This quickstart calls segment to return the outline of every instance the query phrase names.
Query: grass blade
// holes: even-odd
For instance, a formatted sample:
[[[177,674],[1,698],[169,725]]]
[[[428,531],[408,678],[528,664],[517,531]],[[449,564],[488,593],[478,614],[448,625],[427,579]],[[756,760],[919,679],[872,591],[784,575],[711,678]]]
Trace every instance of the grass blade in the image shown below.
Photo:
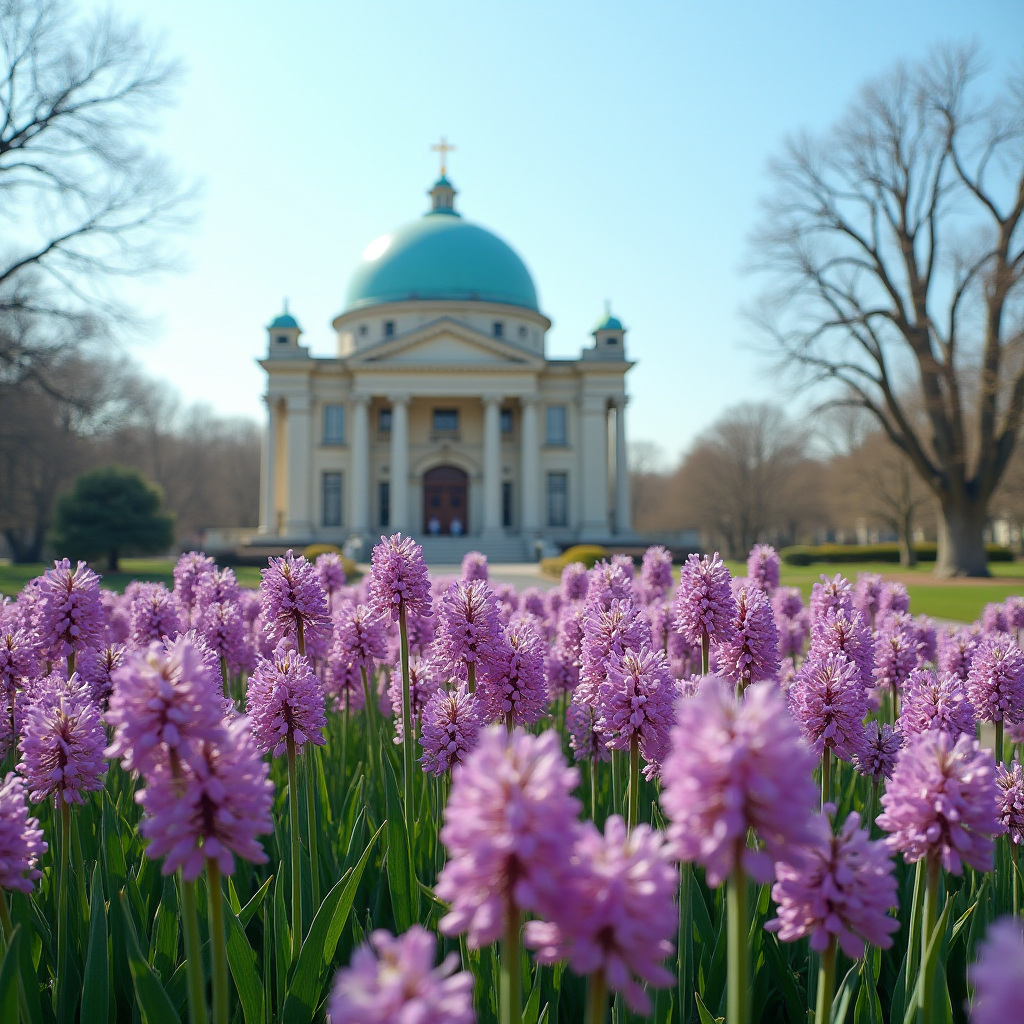
[[[108,974],[109,970],[106,910],[100,865],[97,861],[92,877],[89,910],[89,935],[82,994],[80,1024],[107,1024],[109,1000]]]

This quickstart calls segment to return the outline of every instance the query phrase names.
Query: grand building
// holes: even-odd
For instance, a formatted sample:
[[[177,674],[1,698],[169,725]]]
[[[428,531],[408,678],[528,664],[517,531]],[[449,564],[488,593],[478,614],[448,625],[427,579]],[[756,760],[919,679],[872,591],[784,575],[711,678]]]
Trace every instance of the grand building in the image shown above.
[[[369,243],[351,277],[342,311],[333,322],[338,348],[333,358],[313,357],[301,343],[302,328],[287,310],[269,324],[267,353],[260,363],[267,375],[268,422],[263,448],[260,532],[250,543],[301,546],[316,540],[342,544],[354,535],[370,542],[384,531],[412,533],[433,561],[454,561],[473,547],[499,562],[533,559],[540,548],[626,537],[631,533],[625,421],[627,360],[623,325],[607,310],[578,359],[547,358],[544,339],[552,321],[540,311],[534,282],[522,259],[500,237],[462,217],[455,207],[456,191],[442,169],[425,216]]]

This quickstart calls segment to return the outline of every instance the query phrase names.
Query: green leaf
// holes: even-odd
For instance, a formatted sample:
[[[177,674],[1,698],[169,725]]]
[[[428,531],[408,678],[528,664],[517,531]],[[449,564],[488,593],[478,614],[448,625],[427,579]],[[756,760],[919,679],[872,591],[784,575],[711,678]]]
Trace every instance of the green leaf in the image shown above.
[[[791,1024],[805,1024],[805,1000],[800,991],[779,945],[777,937],[773,932],[766,932],[763,947],[767,961],[771,968],[773,979],[779,987],[784,1000],[786,1013]]]
[[[256,893],[245,906],[235,912],[242,927],[247,927],[252,918],[259,909],[266,896],[274,876],[270,875]],[[231,891],[234,891],[232,886]]]
[[[100,865],[97,861],[92,877],[89,910],[89,935],[82,996],[80,1024],[107,1024],[109,997],[108,972],[109,968],[106,911]]]
[[[904,1024],[913,1024],[916,1018],[917,1010],[921,1003],[923,988],[923,983],[928,967],[937,963],[953,901],[948,899],[929,940],[924,961],[920,966],[915,987],[907,1004],[904,1019]]]
[[[403,934],[418,918],[418,891],[413,874],[410,847],[403,806],[399,794],[395,773],[389,759],[384,759],[388,837],[387,873],[397,931]]]
[[[522,1019],[523,1024],[538,1024],[539,1009],[540,1003],[540,970],[535,972],[535,979],[533,987],[529,997],[523,1010]]]
[[[841,1024],[845,1022],[850,1003],[859,986],[859,964],[855,963],[848,971],[839,989],[834,996],[830,1012],[830,1024]]]
[[[150,948],[149,961],[166,986],[173,975],[177,965],[179,934],[179,915],[176,884],[172,875],[164,878],[161,900],[154,919]]]
[[[227,954],[230,970],[235,983],[244,1018],[245,1024],[264,1024],[264,991],[256,971],[256,957],[246,937],[242,924],[230,907],[226,907],[227,937]]]
[[[122,890],[120,898],[125,929],[125,938],[129,965],[135,993],[144,1024],[180,1024],[180,1020],[168,996],[157,975],[143,957],[129,908],[127,894]]]
[[[14,928],[2,962],[0,966],[0,1021],[19,1021],[19,965],[20,925]],[[0,899],[5,899],[4,893],[0,893]]]
[[[327,970],[333,958],[336,946],[348,918],[362,874],[374,845],[386,826],[386,821],[370,841],[356,867],[336,883],[323,900],[302,946],[284,1005],[283,1024],[310,1024],[316,1009]]]
[[[701,1024],[725,1024],[725,1017],[713,1017],[711,1013],[706,1008],[699,994],[695,992],[695,1000],[700,1018]]]

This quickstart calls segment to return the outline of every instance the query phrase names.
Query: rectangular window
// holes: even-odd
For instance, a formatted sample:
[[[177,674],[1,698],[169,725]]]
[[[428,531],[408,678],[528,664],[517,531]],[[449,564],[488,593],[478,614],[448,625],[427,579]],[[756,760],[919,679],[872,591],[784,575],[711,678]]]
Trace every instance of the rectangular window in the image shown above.
[[[447,431],[455,431],[459,429],[459,418],[457,409],[433,409],[433,429],[436,432]]]
[[[567,442],[567,411],[565,405],[553,405],[546,408],[546,444],[553,446],[565,446]]]
[[[342,474],[338,472],[324,472],[322,481],[323,514],[322,519],[324,527],[336,527],[342,525]]]
[[[380,434],[390,434],[392,425],[392,412],[391,408],[383,408],[379,410],[378,421],[378,430]]]
[[[504,327],[503,322],[497,321],[492,324],[493,337],[498,338],[502,338],[504,333],[503,329]]]
[[[385,481],[379,484],[380,527],[388,527],[390,524],[390,487],[389,482]]]
[[[513,432],[513,414],[512,409],[500,409],[500,427],[502,435],[511,435]]]
[[[547,489],[548,525],[554,527],[563,527],[568,525],[568,499],[567,474],[563,472],[554,472],[547,475]]]
[[[395,330],[395,325],[393,321],[385,321],[383,325],[383,332],[385,337],[390,337],[394,336]]]
[[[324,444],[344,444],[344,406],[332,404],[324,406],[324,423],[323,436]]]
[[[509,481],[502,481],[502,523],[503,527],[509,528],[513,526],[513,484]]]

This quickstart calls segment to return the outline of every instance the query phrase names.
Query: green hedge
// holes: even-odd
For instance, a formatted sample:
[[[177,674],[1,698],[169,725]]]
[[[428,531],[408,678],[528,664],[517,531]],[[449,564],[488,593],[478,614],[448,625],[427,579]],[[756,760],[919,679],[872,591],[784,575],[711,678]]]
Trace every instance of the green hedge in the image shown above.
[[[854,545],[826,544],[814,546],[795,546],[784,548],[780,553],[781,560],[788,565],[807,566],[816,563],[835,563],[900,562],[900,546],[894,542],[868,545]],[[991,544],[986,546],[988,560],[994,562],[1013,562],[1014,554],[1009,548]],[[937,557],[937,545],[933,543],[921,543],[913,545],[920,562],[934,562]]]
[[[599,545],[577,545],[569,548],[557,557],[543,559],[541,563],[541,569],[547,575],[560,577],[563,570],[566,566],[574,562],[581,562],[590,570],[599,561],[608,557],[607,549]]]

